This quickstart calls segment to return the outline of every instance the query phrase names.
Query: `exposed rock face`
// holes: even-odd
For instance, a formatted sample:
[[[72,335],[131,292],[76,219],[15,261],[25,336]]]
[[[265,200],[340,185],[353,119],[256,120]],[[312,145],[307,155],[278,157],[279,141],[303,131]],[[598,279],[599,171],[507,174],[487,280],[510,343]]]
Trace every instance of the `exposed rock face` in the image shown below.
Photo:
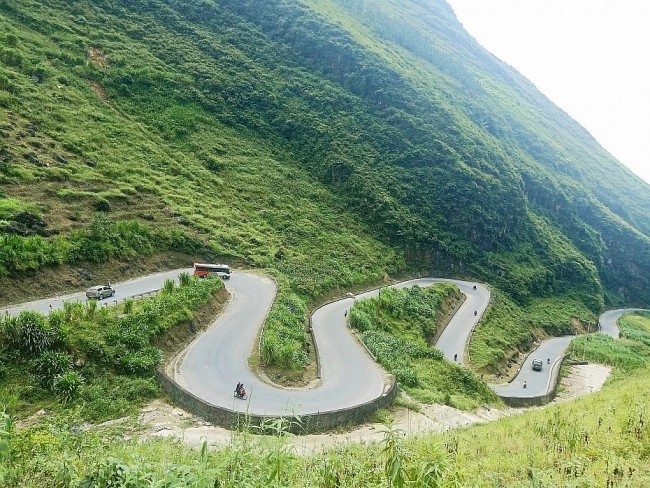
[[[21,212],[13,217],[13,218],[2,230],[6,233],[10,233],[23,236],[39,235],[45,237],[50,236],[52,233],[45,229],[47,226],[46,222],[40,217],[29,212]]]

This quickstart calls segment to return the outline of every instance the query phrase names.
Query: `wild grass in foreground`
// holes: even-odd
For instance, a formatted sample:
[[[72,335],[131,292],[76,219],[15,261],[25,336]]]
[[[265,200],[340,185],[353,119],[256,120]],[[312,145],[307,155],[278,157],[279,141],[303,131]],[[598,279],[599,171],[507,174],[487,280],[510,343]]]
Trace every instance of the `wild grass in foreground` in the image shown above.
[[[213,449],[206,445],[200,450],[184,447],[182,442],[166,439],[141,442],[131,436],[131,426],[116,425],[87,430],[64,422],[46,423],[17,431],[6,414],[0,427],[0,486],[44,486],[56,479],[59,487],[140,486],[208,487],[275,486],[298,487],[372,486],[445,487],[546,487],[569,486],[638,487],[650,485],[650,399],[646,393],[650,387],[649,370],[644,368],[610,388],[570,403],[565,403],[504,418],[494,423],[433,435],[405,438],[400,431],[387,429],[383,442],[375,444],[345,444],[300,457],[293,449],[292,436],[280,427],[271,436],[257,437],[246,431],[234,432],[227,446]]]

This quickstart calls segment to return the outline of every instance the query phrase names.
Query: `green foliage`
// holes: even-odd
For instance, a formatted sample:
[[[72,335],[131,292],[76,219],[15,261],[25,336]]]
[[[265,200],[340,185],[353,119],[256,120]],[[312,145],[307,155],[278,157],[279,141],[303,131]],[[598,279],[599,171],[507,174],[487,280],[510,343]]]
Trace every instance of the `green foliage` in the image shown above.
[[[620,320],[620,339],[614,339],[606,335],[598,334],[576,338],[571,342],[568,352],[574,357],[613,366],[624,372],[629,372],[636,369],[646,367],[650,360],[650,313],[632,313],[623,315]]]
[[[88,261],[102,263],[115,258],[151,254],[156,251],[173,250],[193,251],[201,248],[201,244],[175,231],[171,232],[164,230],[152,232],[141,224],[135,221],[110,222],[104,214],[97,214],[87,228],[76,230],[67,238],[46,239],[39,236],[24,237],[12,235],[0,235],[0,275],[15,275],[28,271],[36,271],[46,266],[83,261]]]
[[[529,300],[526,306],[519,305],[506,294],[498,289],[492,289],[492,302],[471,337],[469,350],[472,366],[482,372],[497,373],[503,370],[507,365],[509,358],[521,351],[528,351],[535,339],[547,335],[569,335],[580,331],[580,324],[586,332],[590,323],[595,325],[596,317],[584,304],[571,296],[557,296],[533,299]]]
[[[57,345],[61,340],[61,331],[57,328],[50,325],[45,317],[40,313],[27,310],[23,310],[15,317],[8,316],[3,318],[2,323],[3,334],[6,338],[9,347],[22,351],[31,356],[37,356]]]
[[[162,362],[163,357],[161,351],[156,348],[150,347],[133,351],[126,351],[117,358],[118,362],[117,368],[120,372],[128,374],[133,374],[141,376],[150,375],[154,373],[156,369]]]
[[[308,357],[305,348],[305,333],[307,321],[307,310],[303,299],[297,295],[280,292],[276,298],[275,304],[267,317],[263,336],[261,342],[261,360],[266,365],[274,365],[294,369],[300,368],[306,365]]]
[[[0,417],[0,465],[4,465],[8,462],[11,462],[12,456],[12,448],[11,443],[14,430],[14,425],[13,418],[7,412],[4,408]]]
[[[192,278],[192,277],[189,273],[183,272],[178,276],[179,280],[179,286],[181,286],[181,287],[190,285]]]
[[[42,383],[46,386],[51,389],[58,377],[66,373],[72,369],[72,359],[68,354],[63,352],[47,351],[36,359],[34,362],[33,371]]]
[[[156,369],[162,362],[162,352],[150,345],[160,334],[179,324],[186,324],[192,317],[192,312],[210,301],[223,286],[223,281],[215,279],[198,280],[192,277],[185,286],[175,288],[169,293],[138,302],[138,308],[127,315],[121,315],[119,307],[108,307],[97,310],[90,305],[79,302],[65,302],[63,310],[52,312],[47,318],[35,312],[23,312],[17,316],[5,316],[0,319],[0,358],[6,358],[6,373],[0,375],[1,402],[11,400],[14,405],[32,409],[40,402],[50,401],[55,397],[63,404],[82,405],[83,415],[92,420],[106,420],[130,413],[138,404],[159,394],[154,378]],[[72,357],[81,359],[79,366],[73,368]]]
[[[438,331],[438,317],[444,315],[445,307],[453,306],[460,297],[459,289],[451,283],[442,283],[422,288],[416,286],[404,289],[383,288],[379,296],[364,300],[356,300],[349,314],[351,326],[361,332],[361,339],[382,366],[395,375],[400,385],[413,397],[424,402],[438,402],[469,410],[483,403],[493,402],[497,399],[489,387],[469,370],[443,360],[443,352],[427,344]]]
[[[77,371],[68,371],[56,376],[52,384],[52,390],[62,403],[66,404],[74,400],[78,395],[84,383],[83,377]]]
[[[133,312],[134,304],[134,300],[132,299],[128,299],[124,301],[123,306],[123,313],[125,314],[129,314]]]

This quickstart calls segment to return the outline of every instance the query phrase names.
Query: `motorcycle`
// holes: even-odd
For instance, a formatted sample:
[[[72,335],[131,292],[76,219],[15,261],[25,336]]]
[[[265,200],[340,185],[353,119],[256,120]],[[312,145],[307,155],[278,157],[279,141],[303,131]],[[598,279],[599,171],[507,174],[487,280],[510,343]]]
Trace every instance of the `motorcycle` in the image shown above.
[[[235,391],[234,394],[235,398],[245,400],[247,399],[247,395],[245,391],[243,389],[239,391]]]

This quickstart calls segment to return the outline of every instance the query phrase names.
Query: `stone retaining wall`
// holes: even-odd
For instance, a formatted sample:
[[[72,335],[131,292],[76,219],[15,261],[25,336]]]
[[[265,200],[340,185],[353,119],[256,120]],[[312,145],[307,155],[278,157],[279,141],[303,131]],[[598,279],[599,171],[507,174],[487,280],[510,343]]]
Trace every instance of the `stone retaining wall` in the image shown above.
[[[261,427],[269,420],[281,418],[286,420],[286,430],[296,434],[305,434],[325,431],[333,428],[350,424],[357,424],[362,422],[375,412],[392,404],[397,394],[397,380],[393,377],[389,388],[378,398],[357,406],[337,410],[307,414],[299,416],[264,416],[235,412],[229,409],[213,405],[197,397],[180,386],[163,371],[158,371],[157,378],[163,389],[171,399],[173,403],[202,418],[216,425],[230,429],[234,429],[242,426]]]

